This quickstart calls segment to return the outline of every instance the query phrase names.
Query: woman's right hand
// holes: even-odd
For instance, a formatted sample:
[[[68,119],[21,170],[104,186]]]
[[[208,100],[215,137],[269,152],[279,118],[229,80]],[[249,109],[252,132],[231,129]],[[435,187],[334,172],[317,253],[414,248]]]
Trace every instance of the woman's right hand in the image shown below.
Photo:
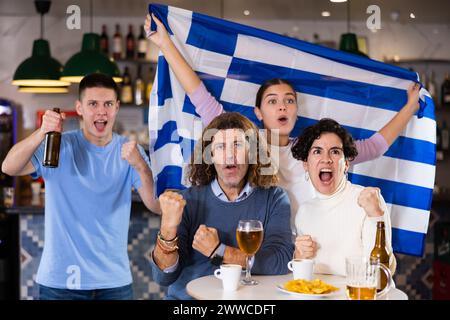
[[[167,31],[165,27],[158,18],[157,19],[153,13],[151,17],[148,13],[147,15],[144,26],[147,38],[151,40],[154,44],[160,48],[166,43],[170,41],[171,41]],[[152,18],[157,26],[157,30],[152,32],[150,29]]]
[[[294,258],[297,259],[309,259],[313,258],[316,254],[317,248],[316,242],[312,240],[311,236],[309,235],[301,235],[303,236],[298,236],[295,241],[295,247]]]

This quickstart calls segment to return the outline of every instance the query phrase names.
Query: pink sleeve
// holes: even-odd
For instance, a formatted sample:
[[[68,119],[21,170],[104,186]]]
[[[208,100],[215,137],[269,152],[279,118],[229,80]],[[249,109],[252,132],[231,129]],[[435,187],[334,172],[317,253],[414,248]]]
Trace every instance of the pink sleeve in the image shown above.
[[[196,112],[200,115],[202,122],[205,127],[217,116],[223,113],[223,107],[210,93],[206,88],[202,81],[198,88],[192,93],[188,95],[191,101],[195,108]]]
[[[358,151],[358,155],[352,162],[352,164],[356,164],[375,159],[381,156],[388,150],[389,146],[385,138],[379,133],[377,132],[367,139],[355,141],[356,146]]]

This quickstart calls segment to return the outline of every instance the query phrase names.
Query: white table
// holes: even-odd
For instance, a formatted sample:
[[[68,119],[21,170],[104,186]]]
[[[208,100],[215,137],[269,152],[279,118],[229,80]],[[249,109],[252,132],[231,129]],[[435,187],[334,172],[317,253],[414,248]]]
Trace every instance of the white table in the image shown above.
[[[288,294],[277,289],[277,284],[282,284],[292,279],[292,274],[272,276],[251,276],[259,281],[259,285],[249,286],[240,285],[237,291],[231,292],[223,292],[221,280],[212,275],[203,277],[190,281],[186,287],[189,295],[198,300],[298,300],[311,299],[311,297],[305,297],[298,295]],[[328,299],[341,300],[345,300],[345,277],[326,275],[320,275],[318,274],[313,277],[318,278],[340,289],[340,293]],[[396,288],[392,288],[388,293],[384,300],[408,300],[407,295],[402,291]],[[317,299],[326,299],[322,297]]]

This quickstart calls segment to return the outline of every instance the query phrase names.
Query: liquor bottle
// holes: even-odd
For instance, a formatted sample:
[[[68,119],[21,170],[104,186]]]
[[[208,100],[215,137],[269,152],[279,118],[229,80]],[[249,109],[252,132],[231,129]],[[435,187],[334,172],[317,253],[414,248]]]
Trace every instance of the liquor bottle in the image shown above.
[[[126,38],[126,58],[129,59],[134,59],[135,57],[135,40],[133,32],[133,26],[131,25],[129,25],[129,31]]]
[[[52,131],[45,134],[44,151],[43,166],[47,167],[54,168],[58,167],[59,161],[60,148],[61,138],[61,132]],[[60,113],[60,108],[53,108],[54,112]]]
[[[446,76],[444,82],[442,83],[441,90],[441,106],[450,108],[450,79],[449,74],[447,71]]]
[[[428,84],[428,91],[433,100],[436,101],[437,97],[437,88],[436,83],[434,79],[434,71],[431,71],[431,73]]]
[[[377,261],[382,264],[387,268],[389,268],[389,254],[386,249],[385,232],[385,228],[384,221],[377,221],[377,228],[375,246],[371,252],[370,257],[372,261]],[[379,286],[377,287],[377,291],[383,290],[387,283],[387,278],[384,272],[380,271],[380,277]]]
[[[135,105],[137,105],[139,106],[143,104],[144,100],[144,94],[145,96],[144,87],[144,83],[141,76],[141,66],[139,65],[136,79],[134,83],[134,99]]]
[[[105,55],[109,56],[109,41],[107,33],[107,29],[106,25],[102,25],[102,32],[100,38],[100,43],[101,53],[102,51]]]
[[[448,129],[446,121],[444,120],[442,125],[441,132],[441,146],[443,151],[448,151],[449,149],[449,129]]]
[[[123,76],[123,80],[121,90],[121,98],[120,96],[121,103],[125,104],[129,104],[133,102],[132,84],[131,79],[131,78],[128,67],[125,67],[125,70]]]
[[[147,84],[145,92],[145,101],[148,102],[149,102],[150,98],[151,91],[153,86],[153,81],[151,77],[149,81]],[[152,68],[150,74],[152,74],[152,70],[153,72]]]
[[[428,90],[428,81],[425,73],[421,73],[420,76],[420,81],[425,89]]]
[[[147,43],[148,43],[144,33],[144,27],[145,26],[141,25],[140,30],[140,34],[138,38],[138,52],[137,54],[139,59],[143,59],[146,57],[147,47]]]
[[[116,31],[113,38],[113,57],[116,61],[117,60],[122,58],[122,53],[123,49],[122,44],[122,36],[120,30],[120,25],[118,24],[116,24]]]

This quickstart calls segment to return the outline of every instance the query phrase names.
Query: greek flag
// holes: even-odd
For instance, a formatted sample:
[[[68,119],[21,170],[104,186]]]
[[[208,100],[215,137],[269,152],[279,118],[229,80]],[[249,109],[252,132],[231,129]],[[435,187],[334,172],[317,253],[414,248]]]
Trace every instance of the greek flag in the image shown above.
[[[256,93],[261,83],[270,78],[284,78],[291,82],[296,89],[299,103],[298,120],[292,136],[296,136],[306,127],[325,117],[333,118],[347,128],[355,139],[365,139],[383,127],[407,102],[407,87],[418,80],[418,74],[398,67],[247,26],[165,5],[151,4],[149,8],[165,25],[174,43],[202,80],[207,88],[220,102],[226,111],[240,112],[261,127],[253,112]],[[419,256],[423,254],[430,212],[435,173],[436,126],[433,103],[428,93],[421,88],[421,107],[401,135],[383,156],[377,160],[355,165],[350,169],[349,178],[355,184],[379,187],[390,209],[393,229],[393,247],[395,252]],[[184,170],[190,159],[194,144],[201,137],[202,123],[192,104],[161,54],[160,55],[149,107],[149,125],[151,162],[158,195],[168,188],[183,188],[188,184],[184,180]]]

